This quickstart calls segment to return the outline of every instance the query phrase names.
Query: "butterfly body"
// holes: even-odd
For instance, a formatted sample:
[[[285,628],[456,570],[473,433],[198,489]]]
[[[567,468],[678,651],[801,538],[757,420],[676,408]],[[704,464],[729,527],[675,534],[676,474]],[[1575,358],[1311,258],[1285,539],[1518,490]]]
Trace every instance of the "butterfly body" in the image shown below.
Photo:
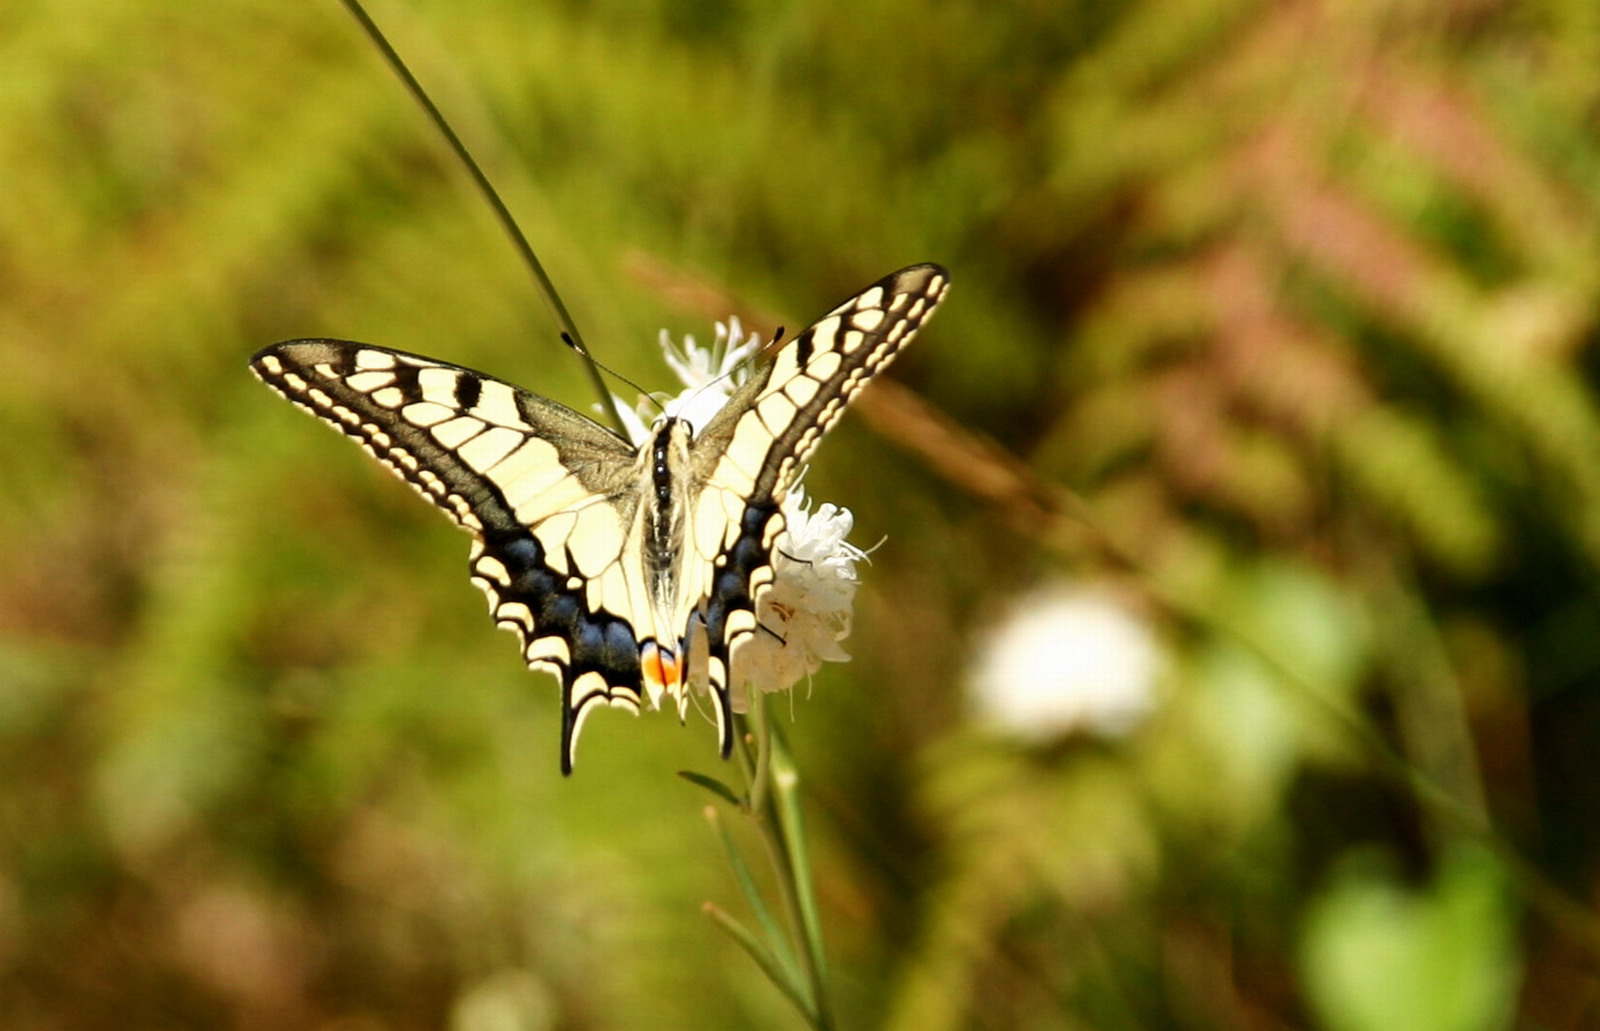
[[[251,367],[267,385],[354,439],[472,534],[470,577],[484,591],[497,624],[516,633],[529,666],[553,672],[562,682],[562,769],[570,773],[582,722],[601,701],[632,710],[671,698],[685,714],[692,672],[711,688],[722,755],[732,750],[730,680],[740,648],[758,632],[757,605],[774,580],[774,547],[785,526],[780,502],[805,460],[854,394],[899,351],[945,294],[949,276],[936,266],[922,264],[887,277],[845,302],[799,336],[761,355],[750,377],[702,427],[670,414],[659,419],[638,446],[565,406],[478,372],[429,358],[343,340],[296,340],[273,345],[255,355]]]

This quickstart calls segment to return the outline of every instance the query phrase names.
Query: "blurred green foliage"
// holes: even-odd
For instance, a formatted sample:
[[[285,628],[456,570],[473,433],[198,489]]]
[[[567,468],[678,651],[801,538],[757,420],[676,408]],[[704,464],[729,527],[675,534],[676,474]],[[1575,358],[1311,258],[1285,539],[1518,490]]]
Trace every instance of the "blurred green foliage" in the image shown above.
[[[1595,895],[1600,862],[1600,350],[1600,7],[1588,0],[1086,1],[1074,4],[465,1],[377,5],[375,13],[507,195],[599,355],[649,386],[667,386],[655,329],[701,335],[728,313],[792,328],[893,267],[937,259],[956,274],[950,302],[891,376],[951,420],[949,439],[870,402],[822,451],[808,487],[857,511],[859,542],[888,538],[866,570],[849,666],[825,670],[793,709],[843,1026],[905,1029],[1583,1029],[1600,1019]],[[333,334],[441,356],[586,406],[585,384],[484,207],[367,43],[334,3],[12,0],[0,20],[0,1026],[22,1028],[586,1029],[792,1027],[782,1001],[698,908],[737,897],[692,787],[671,774],[714,764],[710,730],[657,715],[592,720],[574,779],[557,775],[555,691],[522,667],[464,576],[465,539],[366,459],[253,383],[244,359],[277,338]],[[1157,632],[1167,657],[1156,715],[1128,737],[1011,744],[970,720],[963,670],[1024,590],[1065,576],[1114,586]]]

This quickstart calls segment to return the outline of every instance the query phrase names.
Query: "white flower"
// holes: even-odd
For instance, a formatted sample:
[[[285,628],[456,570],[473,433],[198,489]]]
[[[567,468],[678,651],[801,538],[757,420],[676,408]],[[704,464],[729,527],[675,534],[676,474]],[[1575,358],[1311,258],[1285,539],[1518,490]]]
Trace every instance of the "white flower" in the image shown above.
[[[774,543],[773,582],[758,602],[758,630],[737,650],[729,677],[734,710],[747,710],[747,684],[767,693],[785,690],[817,671],[824,661],[849,661],[840,643],[850,634],[856,580],[855,565],[867,555],[844,539],[854,525],[850,510],[825,502],[812,509],[798,482],[779,500],[786,527]],[[679,347],[663,329],[660,342],[668,364],[686,387],[678,395],[642,398],[634,409],[616,397],[617,408],[634,444],[641,445],[650,438],[650,425],[664,415],[681,418],[697,429],[704,427],[749,375],[749,361],[766,342],[756,333],[745,333],[737,317],[716,325],[715,340],[703,349],[688,335]],[[691,646],[691,679],[705,689],[705,650],[701,641]]]
[[[1103,588],[1056,585],[1025,596],[1010,617],[989,635],[969,677],[971,699],[979,723],[1006,735],[1038,744],[1077,730],[1117,737],[1132,731],[1154,706],[1154,684],[1160,665],[1159,648],[1148,626]]]
[[[824,502],[811,513],[803,490],[797,485],[781,501],[786,527],[776,540],[773,584],[758,602],[757,618],[761,628],[738,652],[731,673],[734,710],[746,711],[746,684],[769,693],[788,689],[817,671],[824,661],[844,662],[850,658],[840,645],[851,631],[853,601],[857,584],[855,564],[866,559],[865,553],[845,540],[854,523],[850,510]]]
[[[726,323],[716,323],[714,343],[704,350],[697,345],[693,336],[686,335],[681,348],[674,344],[666,330],[662,329],[660,339],[667,362],[689,390],[696,390],[716,380],[731,379],[723,397],[748,377],[746,362],[759,350],[764,341],[756,331],[745,335],[739,318],[735,315]]]

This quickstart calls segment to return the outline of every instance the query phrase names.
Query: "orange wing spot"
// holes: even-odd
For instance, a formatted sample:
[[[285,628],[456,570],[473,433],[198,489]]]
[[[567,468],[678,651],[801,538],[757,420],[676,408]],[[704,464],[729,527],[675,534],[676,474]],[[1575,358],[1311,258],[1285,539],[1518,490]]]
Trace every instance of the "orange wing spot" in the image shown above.
[[[643,677],[654,696],[663,691],[675,692],[681,687],[683,670],[681,662],[676,654],[661,648],[655,641],[645,642],[640,654]]]

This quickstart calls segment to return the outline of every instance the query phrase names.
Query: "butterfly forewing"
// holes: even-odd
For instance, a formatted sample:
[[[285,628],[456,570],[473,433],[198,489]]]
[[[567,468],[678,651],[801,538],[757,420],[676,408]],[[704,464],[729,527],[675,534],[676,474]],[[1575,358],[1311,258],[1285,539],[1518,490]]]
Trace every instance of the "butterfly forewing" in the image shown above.
[[[798,470],[868,380],[886,367],[910,340],[946,293],[950,277],[941,267],[925,263],[890,274],[835,308],[821,319],[766,357],[698,437],[705,461],[716,463],[708,472],[708,479],[749,496],[779,496],[792,481]]]
[[[664,480],[659,466],[664,442],[683,438],[665,419],[639,448],[569,408],[478,372],[403,352],[338,340],[299,340],[274,345],[256,354],[251,367],[267,385],[352,438],[472,534],[471,576],[486,593],[496,623],[517,633],[528,665],[554,672],[562,683],[562,769],[570,773],[580,729],[592,705],[605,702],[637,711],[646,696],[641,650],[659,646],[682,670],[691,667],[691,649],[703,646],[724,757],[732,745],[731,659],[757,629],[758,603],[774,579],[773,551],[784,526],[780,503],[803,463],[862,386],[893,359],[944,296],[949,277],[940,267],[920,264],[886,277],[842,304],[795,338],[761,355],[749,379],[688,445],[687,468]]]

